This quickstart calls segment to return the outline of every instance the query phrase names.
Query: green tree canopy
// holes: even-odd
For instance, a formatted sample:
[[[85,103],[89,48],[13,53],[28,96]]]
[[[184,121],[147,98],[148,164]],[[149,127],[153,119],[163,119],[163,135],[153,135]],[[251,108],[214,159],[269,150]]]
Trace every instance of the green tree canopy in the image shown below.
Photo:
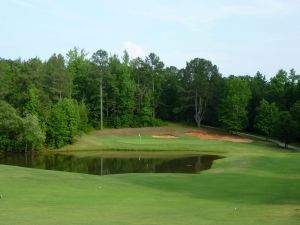
[[[243,78],[231,76],[225,80],[225,84],[223,98],[221,101],[219,112],[219,119],[221,123],[224,128],[233,131],[239,131],[243,129],[247,126],[247,112],[246,108],[251,97],[250,89],[248,83]]]
[[[282,111],[281,113],[280,111],[279,117],[275,125],[274,131],[274,135],[285,144],[285,147],[287,147],[287,145],[296,139],[297,135],[297,127],[296,123],[293,119],[291,115],[288,111]]]
[[[300,100],[299,100],[295,102],[291,108],[290,111],[293,118],[296,121],[297,125],[297,137],[299,141],[300,139]]]
[[[268,100],[271,102],[275,102],[281,111],[282,110],[286,110],[287,102],[285,101],[285,97],[286,89],[288,81],[288,76],[287,72],[283,70],[279,70],[279,72],[275,75],[277,76],[272,77],[269,84],[268,85]]]
[[[24,146],[25,146],[26,150],[32,150],[39,149],[43,148],[45,140],[45,134],[41,128],[40,127],[39,121],[37,115],[27,114],[24,119],[22,119],[23,125],[22,123],[23,127],[22,141]]]
[[[58,148],[64,146],[62,145],[73,143],[75,135],[78,133],[80,123],[80,119],[79,108],[76,100],[65,98],[59,100],[52,108],[50,113],[50,117],[48,121],[49,130],[48,131],[48,144]]]
[[[63,56],[59,54],[58,56],[54,54],[50,57],[45,66],[44,82],[44,86],[47,93],[48,93],[49,97],[53,102],[57,102],[60,98],[69,97],[71,96],[72,84],[72,78],[70,74],[65,66],[65,61]]]
[[[188,62],[183,72],[182,82],[183,88],[183,94],[186,96],[183,103],[186,107],[185,108],[194,119],[194,120],[199,128],[200,126],[205,114],[207,105],[210,100],[211,94],[210,96],[209,92],[213,87],[216,83],[213,82],[212,78],[215,79],[219,74],[217,66],[212,64],[210,61],[204,59],[196,58]]]
[[[278,119],[279,113],[279,111],[275,103],[270,103],[264,99],[260,101],[259,105],[256,109],[256,113],[255,122],[254,126],[257,131],[268,137],[270,137],[274,128],[274,126]]]
[[[87,58],[87,54],[84,49],[79,50],[76,46],[74,49],[69,51],[67,54],[67,69],[70,74],[72,78],[72,97],[79,101],[86,98],[88,85],[87,86],[88,75],[90,67],[90,63]]]
[[[3,150],[18,150],[21,148],[22,126],[22,121],[21,117],[18,116],[16,110],[10,105],[4,101],[0,101],[0,149]]]

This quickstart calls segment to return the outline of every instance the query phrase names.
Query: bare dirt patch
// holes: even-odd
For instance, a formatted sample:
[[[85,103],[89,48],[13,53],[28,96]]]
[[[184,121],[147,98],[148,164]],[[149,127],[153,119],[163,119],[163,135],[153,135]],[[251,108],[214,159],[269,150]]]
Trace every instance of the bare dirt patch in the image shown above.
[[[206,132],[208,131],[193,131],[191,132],[186,132],[185,134],[189,136],[193,136],[199,138],[199,139],[208,140],[209,140],[228,141],[240,143],[249,143],[253,142],[253,140],[245,138],[240,137],[238,136],[221,134]]]
[[[153,138],[178,138],[176,136],[168,134],[164,134],[166,135],[152,135]]]

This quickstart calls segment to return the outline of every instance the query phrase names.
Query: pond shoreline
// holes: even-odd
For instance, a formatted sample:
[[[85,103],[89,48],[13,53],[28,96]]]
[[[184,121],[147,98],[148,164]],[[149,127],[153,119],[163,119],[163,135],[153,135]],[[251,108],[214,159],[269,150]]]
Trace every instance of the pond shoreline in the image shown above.
[[[203,170],[209,169],[212,165],[214,160],[222,158],[217,155],[207,155],[188,152],[182,152],[182,154],[172,154],[164,152],[134,152],[124,151],[126,152],[116,151],[107,152],[100,151],[98,155],[84,156],[76,156],[77,152],[73,155],[69,152],[66,154],[55,152],[41,152],[5,153],[0,155],[0,164],[50,170],[63,171],[91,174],[103,175],[127,173],[197,173]]]

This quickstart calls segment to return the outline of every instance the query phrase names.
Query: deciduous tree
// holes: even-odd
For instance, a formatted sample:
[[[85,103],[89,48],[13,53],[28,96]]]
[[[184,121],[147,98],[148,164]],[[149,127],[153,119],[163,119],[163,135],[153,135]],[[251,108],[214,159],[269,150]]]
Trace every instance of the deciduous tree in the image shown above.
[[[233,131],[239,131],[243,129],[247,126],[247,112],[246,108],[250,100],[251,94],[248,84],[246,81],[239,77],[230,76],[225,82],[224,92],[220,107],[219,113],[219,119],[221,123],[224,128]]]
[[[274,129],[275,123],[277,122],[279,114],[279,111],[275,103],[270,103],[263,99],[260,103],[258,107],[256,109],[256,115],[255,122],[254,126],[257,131],[262,134],[268,136],[266,137],[270,137]]]
[[[39,121],[37,116],[32,114],[27,114],[23,120],[22,118],[22,127],[23,125],[22,134],[22,140],[25,150],[34,150],[43,148],[45,140],[45,134],[41,128],[40,127]]]
[[[297,135],[297,127],[296,123],[293,119],[291,115],[288,111],[281,111],[279,115],[279,117],[275,125],[274,134],[280,141],[284,142],[285,146],[286,149],[288,145],[288,144],[292,142],[296,139]]]
[[[48,121],[48,131],[47,136],[48,140],[47,140],[50,145],[58,148],[64,146],[62,145],[73,143],[75,135],[78,134],[79,127],[80,121],[80,116],[77,101],[72,99],[65,98],[59,100],[52,108],[50,113],[50,117]]]
[[[22,134],[22,120],[20,116],[18,116],[16,110],[10,105],[4,101],[0,101],[0,149],[3,150],[20,150],[20,146]]]

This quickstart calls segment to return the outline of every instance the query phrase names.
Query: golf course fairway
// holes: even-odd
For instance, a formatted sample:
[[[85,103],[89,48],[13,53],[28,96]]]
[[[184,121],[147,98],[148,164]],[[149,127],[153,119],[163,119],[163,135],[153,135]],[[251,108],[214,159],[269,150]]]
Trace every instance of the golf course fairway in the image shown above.
[[[228,141],[199,139],[185,134],[190,131],[195,131],[195,128],[174,126],[159,128],[128,129],[95,131],[81,137],[75,144],[56,151],[81,156],[97,155],[97,150],[105,151],[118,150],[170,151],[174,154],[181,151],[190,151],[217,154],[225,158],[214,161],[212,168],[197,174],[141,174],[123,174],[103,176],[25,168],[13,166],[0,165],[0,225],[6,225],[62,224],[83,225],[99,224],[108,225],[192,225],[213,225],[217,224],[240,225],[268,224],[273,225],[287,225],[300,223],[300,154],[280,148],[270,143],[254,140],[250,143],[240,143]],[[154,138],[153,135],[172,135],[177,138]]]

